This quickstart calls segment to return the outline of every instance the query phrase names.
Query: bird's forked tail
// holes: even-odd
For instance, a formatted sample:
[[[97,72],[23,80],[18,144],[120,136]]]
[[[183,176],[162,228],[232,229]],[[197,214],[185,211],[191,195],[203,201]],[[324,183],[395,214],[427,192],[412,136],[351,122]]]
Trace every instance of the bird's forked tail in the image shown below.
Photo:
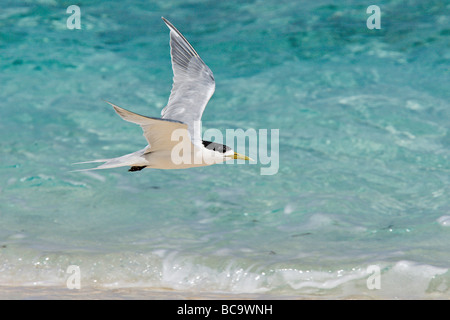
[[[128,166],[132,167],[131,171],[137,171],[142,169],[148,165],[148,162],[143,155],[144,155],[146,148],[120,157],[115,158],[105,159],[101,159],[89,161],[74,163],[75,164],[81,164],[96,163],[105,162],[98,166],[93,168],[74,170],[71,172],[89,171],[94,170],[115,168],[119,167]]]

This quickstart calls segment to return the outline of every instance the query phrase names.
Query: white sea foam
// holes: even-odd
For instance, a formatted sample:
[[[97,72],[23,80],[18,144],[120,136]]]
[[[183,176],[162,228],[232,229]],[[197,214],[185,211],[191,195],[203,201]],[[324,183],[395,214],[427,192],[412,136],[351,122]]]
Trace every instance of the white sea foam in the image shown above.
[[[0,284],[4,286],[43,286],[59,288],[66,288],[66,282],[69,276],[66,272],[68,265],[79,265],[81,272],[81,288],[103,288],[107,289],[134,288],[158,289],[163,288],[185,292],[217,292],[235,294],[278,294],[303,297],[343,297],[362,296],[376,298],[417,298],[450,297],[450,275],[448,269],[404,260],[392,263],[384,262],[372,264],[380,270],[380,288],[371,290],[367,284],[369,279],[373,274],[366,265],[331,270],[315,270],[299,264],[285,263],[270,264],[258,263],[223,256],[207,257],[194,256],[175,251],[157,250],[151,254],[113,254],[97,256],[49,255],[31,259],[12,259],[4,256],[0,270]]]
[[[437,222],[442,226],[446,227],[450,227],[450,216],[448,215],[444,215],[437,219]]]

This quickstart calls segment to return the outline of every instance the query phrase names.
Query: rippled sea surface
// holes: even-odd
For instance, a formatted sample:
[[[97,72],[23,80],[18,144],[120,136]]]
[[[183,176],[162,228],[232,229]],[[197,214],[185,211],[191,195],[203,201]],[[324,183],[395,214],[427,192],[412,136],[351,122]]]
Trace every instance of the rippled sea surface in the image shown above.
[[[145,290],[173,290],[198,295],[215,293],[299,297],[450,298],[450,6],[448,1],[380,1],[381,29],[369,30],[366,25],[368,4],[361,1],[282,1],[278,0],[218,1],[80,1],[81,29],[69,30],[66,26],[68,1],[3,1],[0,13],[0,287],[43,288],[65,291],[70,275],[68,267],[75,264],[81,272],[81,291],[138,288],[134,297],[141,297]],[[273,175],[261,175],[261,169],[269,165],[258,160],[253,164],[220,165],[182,170],[149,170],[128,173],[127,168],[75,173],[73,162],[116,157],[141,149],[147,144],[139,127],[121,120],[103,99],[146,116],[158,117],[170,94],[172,79],[168,30],[160,18],[165,16],[182,32],[213,71],[217,89],[203,116],[203,129],[279,129],[278,172]]]

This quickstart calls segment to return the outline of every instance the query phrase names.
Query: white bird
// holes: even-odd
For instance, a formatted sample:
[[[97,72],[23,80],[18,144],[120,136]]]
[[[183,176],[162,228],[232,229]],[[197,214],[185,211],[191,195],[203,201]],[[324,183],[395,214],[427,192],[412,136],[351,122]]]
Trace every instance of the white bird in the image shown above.
[[[141,126],[148,145],[141,150],[117,158],[103,159],[77,163],[79,164],[86,163],[103,162],[105,163],[95,168],[81,170],[105,169],[126,166],[130,167],[129,171],[138,171],[145,168],[164,169],[179,169],[211,165],[231,159],[253,160],[248,157],[235,152],[228,146],[213,142],[201,140],[201,118],[204,110],[215,90],[215,81],[212,72],[185,38],[169,21],[162,17],[163,20],[170,29],[170,37],[171,57],[173,73],[173,85],[167,106],[161,111],[161,118],[154,118],[140,115],[117,106],[107,101],[123,119]]]

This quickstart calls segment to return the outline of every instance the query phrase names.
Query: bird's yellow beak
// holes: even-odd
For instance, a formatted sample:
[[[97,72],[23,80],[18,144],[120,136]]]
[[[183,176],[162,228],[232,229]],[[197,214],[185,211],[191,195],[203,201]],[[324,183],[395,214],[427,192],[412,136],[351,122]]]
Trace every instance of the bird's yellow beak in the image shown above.
[[[244,155],[242,155],[236,152],[234,152],[233,160],[234,159],[247,160],[252,161],[256,161],[251,158]],[[231,158],[231,155],[230,156]]]

